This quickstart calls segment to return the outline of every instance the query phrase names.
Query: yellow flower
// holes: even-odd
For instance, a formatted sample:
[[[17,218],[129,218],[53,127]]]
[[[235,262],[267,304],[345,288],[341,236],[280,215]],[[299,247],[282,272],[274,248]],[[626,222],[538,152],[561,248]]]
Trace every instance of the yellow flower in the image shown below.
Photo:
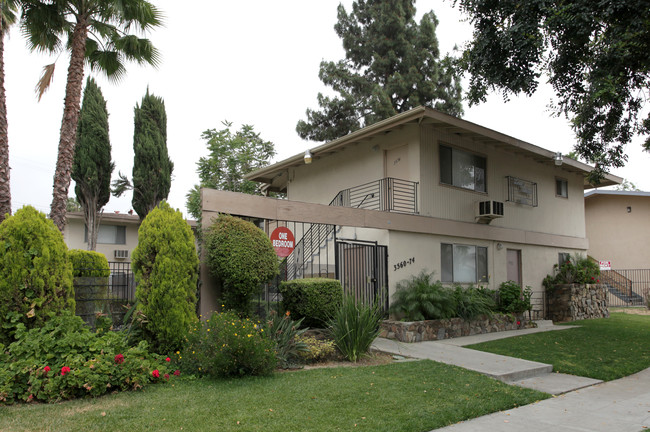
[[[250,334],[247,335],[248,339],[249,338],[253,336]]]
[[[210,328],[208,328],[207,330],[209,333],[210,329]]]

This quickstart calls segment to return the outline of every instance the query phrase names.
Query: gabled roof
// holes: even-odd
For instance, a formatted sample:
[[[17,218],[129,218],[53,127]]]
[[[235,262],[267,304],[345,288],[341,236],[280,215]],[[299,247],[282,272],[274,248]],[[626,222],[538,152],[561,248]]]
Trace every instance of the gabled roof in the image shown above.
[[[330,156],[348,146],[368,140],[377,135],[389,132],[402,127],[407,124],[431,125],[470,140],[476,141],[517,154],[531,158],[537,162],[553,166],[556,152],[548,150],[468,121],[460,119],[427,107],[417,107],[351,133],[345,136],[313,148],[309,149],[314,160]],[[246,179],[267,184],[269,190],[281,190],[286,186],[289,168],[300,166],[304,164],[303,158],[305,154],[301,153],[289,158],[253,172],[246,175]],[[578,161],[564,157],[562,169],[572,172],[576,172],[585,175],[592,171],[593,167]],[[598,187],[620,184],[624,179],[607,173]],[[585,189],[589,189],[594,187],[585,180]]]
[[[607,190],[603,190],[596,189],[586,192],[584,196],[585,199],[596,196],[600,195],[621,196],[631,196],[646,197],[650,197],[650,192],[638,191],[629,191]]]

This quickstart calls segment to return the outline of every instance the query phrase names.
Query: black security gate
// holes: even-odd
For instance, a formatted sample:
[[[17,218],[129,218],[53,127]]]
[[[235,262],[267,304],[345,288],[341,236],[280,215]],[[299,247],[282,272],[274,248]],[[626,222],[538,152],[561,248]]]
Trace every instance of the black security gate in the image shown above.
[[[388,313],[388,279],[387,266],[388,260],[387,247],[373,242],[345,241],[337,241],[335,250],[336,272],[336,277],[341,283],[345,293],[353,295],[356,300],[369,305],[376,303],[380,306],[384,313]]]

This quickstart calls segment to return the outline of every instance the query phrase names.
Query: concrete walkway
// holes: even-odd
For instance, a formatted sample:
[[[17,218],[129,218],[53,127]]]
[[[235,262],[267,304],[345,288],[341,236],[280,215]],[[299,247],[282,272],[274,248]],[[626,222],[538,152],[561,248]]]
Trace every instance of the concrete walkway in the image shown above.
[[[482,373],[510,384],[531,388],[555,395],[556,397],[518,408],[481,417],[437,430],[448,432],[468,432],[524,430],[528,432],[581,432],[592,431],[599,432],[622,431],[638,432],[650,426],[650,368],[631,376],[605,383],[593,379],[552,372],[551,365],[471,350],[462,346],[486,341],[545,331],[566,330],[572,326],[555,326],[547,321],[541,321],[538,328],[495,333],[429,342],[405,343],[379,338],[372,344],[375,349],[406,357],[432,360],[455,365]]]

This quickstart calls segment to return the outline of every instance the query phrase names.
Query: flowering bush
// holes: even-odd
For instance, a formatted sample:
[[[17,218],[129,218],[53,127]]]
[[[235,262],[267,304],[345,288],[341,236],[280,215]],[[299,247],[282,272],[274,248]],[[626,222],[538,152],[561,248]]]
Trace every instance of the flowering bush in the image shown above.
[[[312,363],[336,358],[337,352],[335,344],[333,340],[322,340],[312,336],[306,336],[302,335],[296,337],[296,340],[301,343],[305,344],[306,350],[298,353],[298,357],[305,363]]]
[[[274,350],[274,341],[268,338],[259,324],[249,319],[241,319],[235,314],[231,312],[224,313],[214,313],[208,320],[198,323],[189,330],[184,350],[176,352],[176,360],[182,371],[190,374],[220,377],[270,374],[275,367],[277,362]]]
[[[600,283],[600,270],[597,263],[586,257],[578,255],[575,255],[560,265],[555,264],[553,268],[553,275],[549,275],[544,279],[543,284],[547,290],[552,290],[557,284],[589,284]]]
[[[500,284],[498,291],[498,310],[505,313],[520,314],[531,309],[532,308],[531,301],[532,291],[531,287],[527,286],[523,288],[515,282],[511,281],[507,281]]]
[[[151,371],[172,371],[169,363],[164,361],[164,357],[149,352],[145,341],[134,347],[127,347],[121,334],[111,332],[102,334],[91,332],[80,318],[69,314],[50,318],[43,327],[29,330],[21,324],[17,325],[15,333],[16,341],[6,348],[0,346],[0,403],[12,403],[16,401],[54,401],[85,396],[97,396],[117,390],[137,390],[149,383],[163,381]]]

